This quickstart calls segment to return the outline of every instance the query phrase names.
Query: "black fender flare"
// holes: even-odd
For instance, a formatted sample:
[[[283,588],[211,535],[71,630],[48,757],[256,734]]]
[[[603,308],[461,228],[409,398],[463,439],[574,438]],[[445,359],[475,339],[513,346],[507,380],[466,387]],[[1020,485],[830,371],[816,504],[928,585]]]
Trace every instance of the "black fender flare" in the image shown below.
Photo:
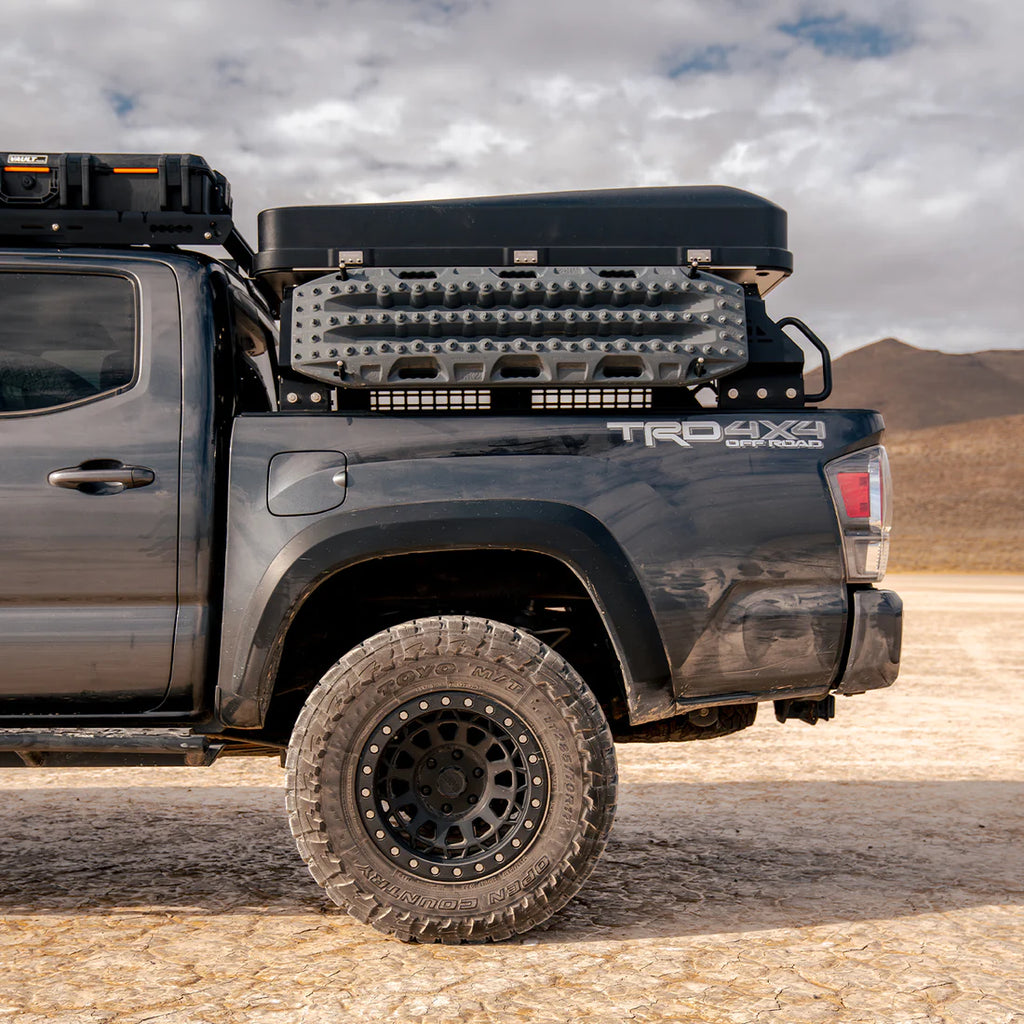
[[[668,662],[651,607],[633,566],[609,530],[596,518],[578,507],[551,501],[459,500],[411,504],[333,514],[319,519],[294,536],[273,559],[251,600],[233,651],[223,660],[216,701],[218,718],[228,727],[260,728],[265,720],[287,631],[304,602],[325,579],[356,564],[372,559],[411,553],[480,549],[529,551],[550,556],[572,570],[594,602],[619,659],[631,719],[648,719],[670,713],[672,697]],[[225,663],[235,666],[229,674],[224,672]]]

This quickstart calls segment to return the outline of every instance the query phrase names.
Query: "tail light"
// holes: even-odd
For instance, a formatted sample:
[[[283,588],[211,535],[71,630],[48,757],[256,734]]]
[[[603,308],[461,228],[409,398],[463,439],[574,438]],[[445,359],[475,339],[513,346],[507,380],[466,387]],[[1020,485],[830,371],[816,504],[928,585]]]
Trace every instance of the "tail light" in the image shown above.
[[[892,484],[887,454],[884,446],[873,446],[829,462],[825,468],[828,483],[836,509],[842,534],[847,579],[852,582],[879,581],[884,577],[887,565],[892,517]]]

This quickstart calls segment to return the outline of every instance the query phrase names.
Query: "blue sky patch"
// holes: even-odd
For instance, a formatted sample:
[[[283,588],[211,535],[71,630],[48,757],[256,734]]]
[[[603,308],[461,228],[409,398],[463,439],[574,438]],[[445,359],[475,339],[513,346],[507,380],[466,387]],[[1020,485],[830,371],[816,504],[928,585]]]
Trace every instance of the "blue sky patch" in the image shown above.
[[[909,41],[905,34],[875,23],[854,20],[844,13],[833,16],[805,16],[797,21],[777,25],[780,31],[800,41],[809,43],[825,55],[842,57],[855,60],[886,57],[909,46]]]
[[[124,118],[134,110],[136,106],[136,98],[128,94],[118,91],[108,91],[106,94],[107,101],[118,118]]]
[[[736,47],[714,44],[690,53],[683,57],[678,56],[670,64],[667,71],[668,78],[678,78],[693,74],[699,74],[725,71],[729,69],[729,56]]]

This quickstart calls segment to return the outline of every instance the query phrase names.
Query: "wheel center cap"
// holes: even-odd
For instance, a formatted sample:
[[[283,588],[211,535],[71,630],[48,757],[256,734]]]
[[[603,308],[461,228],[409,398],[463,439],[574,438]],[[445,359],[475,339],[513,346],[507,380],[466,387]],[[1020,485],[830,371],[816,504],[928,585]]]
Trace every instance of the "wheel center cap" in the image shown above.
[[[437,788],[443,796],[451,798],[458,796],[466,789],[467,779],[462,770],[454,766],[449,766],[442,770],[437,779]]]

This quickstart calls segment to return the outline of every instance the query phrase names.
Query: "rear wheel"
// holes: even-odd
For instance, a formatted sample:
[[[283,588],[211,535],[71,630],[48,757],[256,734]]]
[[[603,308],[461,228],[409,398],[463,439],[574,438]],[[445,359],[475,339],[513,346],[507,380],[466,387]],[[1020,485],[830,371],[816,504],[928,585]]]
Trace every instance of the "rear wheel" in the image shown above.
[[[535,926],[562,907],[579,890],[603,849],[614,813],[616,770],[610,731],[594,695],[563,658],[535,638],[504,624],[478,618],[443,617],[411,621],[370,638],[339,661],[311,694],[296,724],[288,754],[288,805],[292,831],[310,871],[334,901],[364,922],[407,940],[456,942],[504,938]]]

